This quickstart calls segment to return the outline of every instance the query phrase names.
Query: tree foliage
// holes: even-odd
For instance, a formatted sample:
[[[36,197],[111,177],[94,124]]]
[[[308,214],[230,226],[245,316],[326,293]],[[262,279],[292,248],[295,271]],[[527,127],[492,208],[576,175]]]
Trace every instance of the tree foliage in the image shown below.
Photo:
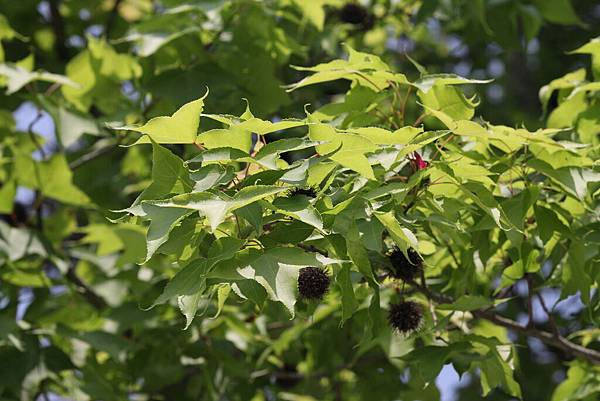
[[[72,400],[438,400],[437,377],[447,363],[469,380],[459,393],[460,399],[593,400],[600,394],[600,293],[600,168],[600,35],[600,9],[584,1],[446,1],[240,0],[218,1],[51,0],[11,2],[0,6],[0,188],[0,399],[39,400],[53,395]]]

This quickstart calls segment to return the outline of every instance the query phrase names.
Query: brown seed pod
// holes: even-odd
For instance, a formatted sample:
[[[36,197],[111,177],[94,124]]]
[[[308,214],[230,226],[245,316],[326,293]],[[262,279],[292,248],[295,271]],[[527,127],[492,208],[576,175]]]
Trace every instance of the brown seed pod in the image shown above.
[[[390,275],[395,278],[410,282],[414,280],[420,273],[423,268],[423,260],[417,252],[412,248],[407,250],[408,259],[400,249],[395,249],[389,256],[391,267]]]
[[[329,289],[330,279],[328,275],[321,269],[317,267],[305,267],[300,270],[298,280],[298,289],[301,296],[307,299],[322,299]]]
[[[397,331],[403,334],[407,334],[416,330],[421,326],[423,318],[423,308],[419,303],[412,301],[404,301],[390,305],[388,316],[389,323],[393,330]]]

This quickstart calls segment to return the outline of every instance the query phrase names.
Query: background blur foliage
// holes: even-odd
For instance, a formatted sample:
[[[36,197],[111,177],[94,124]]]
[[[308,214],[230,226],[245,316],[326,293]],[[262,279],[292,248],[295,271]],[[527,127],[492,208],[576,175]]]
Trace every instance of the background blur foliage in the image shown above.
[[[67,0],[3,1],[0,6],[0,328],[0,400],[72,400],[439,400],[435,379],[447,363],[464,377],[455,399],[593,400],[600,394],[600,293],[599,146],[600,124],[600,5],[590,0],[367,0],[356,3],[339,0]],[[419,302],[426,312],[421,329],[409,335],[396,334],[387,325],[387,306],[404,298]],[[416,249],[424,259],[423,276],[406,283],[386,277],[389,251]],[[331,289],[321,302],[299,298],[296,281],[302,266],[321,266],[331,278]],[[288,189],[313,187],[316,197]]]

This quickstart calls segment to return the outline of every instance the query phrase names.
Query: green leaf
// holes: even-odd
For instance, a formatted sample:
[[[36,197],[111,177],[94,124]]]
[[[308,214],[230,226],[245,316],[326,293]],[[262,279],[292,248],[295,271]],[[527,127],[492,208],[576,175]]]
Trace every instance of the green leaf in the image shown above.
[[[274,225],[274,228],[266,235],[260,238],[266,244],[281,244],[283,243],[296,244],[301,242],[308,238],[314,231],[314,227],[296,220],[288,224],[284,223]]]
[[[596,182],[600,181],[600,173],[597,173],[591,170],[567,167],[556,169],[552,168],[552,166],[538,159],[529,159],[527,162],[528,165],[538,171],[550,178],[554,182],[556,183],[568,193],[578,199],[583,200],[588,192],[587,185],[591,182]]]
[[[5,40],[3,39],[9,40],[14,38],[20,36],[10,25],[7,19],[4,15],[0,14],[0,40]]]
[[[154,302],[151,307],[165,303],[170,299],[180,296],[186,296],[194,295],[198,292],[204,289],[205,283],[203,279],[207,274],[209,267],[209,263],[207,259],[199,259],[201,260],[196,260],[187,265],[174,276],[165,287],[162,293]]]
[[[138,204],[144,200],[157,199],[161,198],[172,193],[189,192],[192,190],[192,182],[189,172],[180,158],[167,149],[152,141],[153,156],[152,179],[151,184],[142,192],[134,202],[132,207]]]
[[[427,94],[430,90],[436,86],[452,85],[475,84],[485,84],[493,81],[491,80],[484,80],[470,79],[466,78],[453,74],[433,74],[429,75],[425,75],[415,82],[411,84],[422,92],[422,93]]]
[[[235,161],[252,161],[253,159],[247,152],[237,148],[233,147],[216,147],[202,152],[197,155],[193,158],[187,161],[187,163],[208,163],[212,162]]]
[[[7,81],[7,89],[6,94],[10,95],[18,91],[29,83],[36,81],[41,81],[60,84],[61,85],[65,85],[77,88],[79,85],[63,75],[55,74],[44,71],[39,71],[31,72],[15,64],[0,64],[0,75],[6,77]]]
[[[356,299],[350,275],[350,268],[348,264],[342,266],[338,273],[336,277],[336,282],[340,288],[341,293],[342,315],[342,324],[352,316],[358,307],[358,303]]]
[[[275,132],[306,125],[305,120],[291,119],[286,119],[274,122],[264,120],[254,117],[250,110],[249,105],[247,105],[246,111],[242,116],[238,117],[226,115],[202,114],[203,117],[209,118],[227,125],[229,129],[236,131],[244,131],[260,135],[264,135]]]
[[[416,236],[408,229],[402,226],[396,218],[393,212],[375,212],[374,215],[383,225],[389,232],[396,245],[401,249],[403,253],[407,252],[409,248],[418,248],[418,242]]]
[[[225,167],[218,164],[209,164],[191,173],[190,178],[194,183],[193,192],[202,192],[212,188],[216,188],[222,185],[229,183],[236,174],[231,166]]]
[[[593,163],[593,160],[587,157],[582,156],[574,151],[564,147],[550,144],[530,144],[529,148],[534,156],[538,159],[548,164],[555,169],[559,169],[565,167],[592,167]]]
[[[206,261],[206,266],[192,273],[198,273],[193,276],[189,277],[187,273],[182,279],[177,282],[178,289],[185,288],[183,293],[178,294],[178,304],[181,311],[186,318],[186,325],[183,330],[188,329],[196,315],[201,302],[204,298],[204,294],[207,288],[206,281],[206,275],[211,268],[220,261],[227,260],[233,257],[235,253],[243,245],[243,241],[235,238],[228,237],[224,237],[215,242],[209,251],[209,257]],[[216,314],[213,318],[216,318],[222,309],[230,290],[230,285],[222,284],[217,287],[218,299],[218,310]],[[196,284],[191,287],[184,287],[183,279]],[[177,277],[177,274],[170,283],[174,282]],[[181,275],[185,272],[181,270]]]
[[[293,317],[294,315],[294,306],[296,302],[297,292],[297,282],[300,265],[303,265],[301,251],[291,248],[276,248],[267,251],[260,257],[250,264],[239,271],[240,275],[248,279],[252,279],[259,283],[267,292],[270,299],[281,302],[288,310]]]
[[[538,232],[543,242],[546,243],[552,238],[554,232],[557,232],[563,235],[567,235],[570,233],[570,229],[561,221],[553,210],[539,205],[534,205],[535,216]]]
[[[435,308],[443,310],[466,311],[470,311],[484,308],[492,305],[492,303],[487,297],[475,295],[463,295],[457,299],[454,303],[450,304],[440,304]]]
[[[458,342],[447,346],[437,346],[429,345],[415,349],[401,358],[408,362],[413,367],[423,383],[428,384],[433,382],[443,367],[455,352],[464,353],[468,352],[469,348],[464,342]]]
[[[142,76],[142,69],[135,58],[126,54],[119,54],[104,40],[98,39],[92,36],[87,36],[88,48],[72,58],[66,66],[66,74],[69,79],[77,84],[77,87],[63,86],[61,90],[65,98],[81,111],[87,112],[92,104],[97,104],[101,109],[117,110],[120,96],[114,94],[120,94],[120,82]]]
[[[252,133],[249,131],[236,128],[229,128],[227,129],[213,129],[199,134],[196,139],[196,143],[198,143],[209,149],[213,149],[227,147],[240,150],[247,153],[252,149]]]
[[[587,43],[580,47],[570,52],[570,53],[575,54],[590,54],[592,58],[592,68],[594,77],[597,82],[600,78],[600,36],[592,39]]]
[[[327,258],[321,255],[308,253],[299,248],[285,247],[268,248],[263,252],[250,252],[238,256],[238,260],[234,260],[230,263],[217,265],[208,276],[210,278],[237,282],[250,279],[260,284],[266,291],[270,299],[282,303],[294,317],[294,307],[297,297],[297,278],[301,267],[310,266],[320,267],[334,263],[339,263],[340,261]]]
[[[403,74],[397,74],[390,72],[389,66],[382,61],[379,57],[369,54],[356,51],[349,46],[346,46],[349,54],[348,60],[337,60],[311,67],[305,67],[291,66],[300,71],[309,71],[315,73],[288,87],[288,91],[292,91],[305,86],[342,79],[350,80],[355,85],[359,85],[364,86],[376,91],[380,91],[390,85],[390,82],[395,82],[401,84],[406,84],[409,82]]]
[[[165,287],[162,293],[154,302],[150,308],[163,303],[175,297],[192,297],[193,299],[188,298],[183,301],[188,319],[186,327],[188,327],[195,313],[198,303],[198,299],[197,294],[204,291],[206,287],[206,277],[212,267],[219,262],[225,260],[232,258],[237,250],[242,246],[243,241],[235,238],[226,237],[218,240],[210,247],[208,259],[200,259],[193,261],[178,272],[169,282]]]
[[[497,294],[501,289],[513,284],[525,276],[526,273],[533,273],[539,271],[541,267],[537,260],[539,256],[540,252],[531,248],[530,244],[525,242],[519,250],[519,259],[503,271],[501,281],[496,291]]]
[[[333,127],[317,122],[315,122],[309,126],[309,136],[311,140],[327,142],[327,144],[316,146],[318,154],[326,154],[334,152],[329,158],[343,166],[349,168],[370,179],[375,179],[373,171],[365,153],[372,152],[378,149],[376,145],[368,139],[356,134],[348,133],[338,133]]]
[[[496,339],[485,338],[477,336],[470,336],[473,342],[480,344],[488,349],[484,359],[473,364],[481,369],[481,378],[482,391],[484,396],[488,395],[493,388],[500,387],[509,394],[515,397],[522,398],[520,386],[515,380],[513,376],[514,362],[514,350],[510,347],[500,345]]]
[[[572,361],[567,372],[567,378],[557,386],[552,395],[551,401],[564,401],[587,400],[600,393],[600,382],[596,371],[588,365],[580,361]]]
[[[170,34],[154,32],[147,32],[143,33],[139,32],[135,32],[126,36],[118,41],[130,41],[136,43],[136,54],[142,57],[148,57],[154,54],[164,46],[185,35],[186,35],[200,31],[199,27],[193,26]]]
[[[590,302],[590,290],[592,286],[593,280],[588,271],[586,265],[591,257],[590,246],[582,242],[571,243],[568,250],[566,264],[563,266],[561,279],[562,283],[562,288],[561,297],[566,297],[580,292],[582,300],[586,304]]]
[[[301,150],[311,148],[321,144],[321,142],[315,141],[310,141],[303,138],[285,138],[267,144],[258,151],[255,156],[256,161],[267,168],[276,169],[279,155],[283,153]]]
[[[600,138],[598,138],[597,132],[600,132],[600,118],[597,117],[600,115],[600,104],[597,103],[579,114],[577,122],[577,129],[581,142],[588,144],[596,145],[600,144]],[[599,80],[600,78],[600,64],[599,66]]]
[[[508,199],[501,204],[502,209],[505,211],[507,218],[512,224],[520,230],[523,230],[525,223],[525,219],[528,214],[531,207],[537,202],[540,191],[540,188],[536,186],[530,186],[522,191],[518,194]]]
[[[566,128],[574,126],[577,119],[578,115],[587,109],[588,105],[585,92],[576,92],[574,91],[571,96],[561,102],[550,114],[548,118],[547,125],[550,128]]]
[[[377,283],[366,249],[362,243],[361,240],[358,229],[355,223],[353,222],[345,233],[346,243],[348,254],[353,263],[358,269],[358,271],[374,285]]]
[[[328,1],[326,0],[316,0],[308,2],[301,0],[292,0],[295,6],[300,9],[305,19],[315,26],[319,31],[323,30],[325,19],[325,12],[324,7]]]
[[[141,208],[145,217],[151,221],[146,235],[147,247],[146,255],[144,263],[148,261],[152,257],[159,247],[167,241],[170,233],[173,229],[182,219],[193,212],[189,210],[172,207],[159,207],[152,204],[142,203]]]
[[[0,213],[8,214],[12,212],[17,188],[15,180],[11,180],[3,183],[2,187],[0,187]]]
[[[89,205],[90,200],[88,196],[73,184],[73,175],[63,154],[56,154],[48,160],[39,162],[32,159],[29,155],[20,152],[16,154],[15,163],[15,169],[17,182],[21,185],[34,189],[38,189],[45,195],[67,204],[76,205]]]
[[[272,204],[274,210],[287,216],[289,216],[312,226],[319,230],[323,230],[323,223],[320,215],[316,209],[311,204],[308,197],[300,195],[289,197],[281,197],[274,200]]]
[[[76,143],[83,134],[97,135],[101,134],[95,121],[88,118],[84,115],[70,111],[63,107],[59,107],[57,111],[56,123],[57,129],[60,135],[60,140],[64,148],[68,148],[72,145]]]
[[[368,320],[365,326],[363,337],[359,345],[359,355],[367,351],[373,346],[381,332],[381,331],[385,324],[381,309],[379,287],[371,285],[370,288],[373,293],[370,300],[368,311]]]
[[[155,206],[159,208],[172,209],[196,210],[208,219],[210,226],[213,231],[226,219],[228,215],[235,210],[243,207],[261,199],[271,196],[286,190],[286,188],[271,186],[263,186],[257,185],[244,188],[237,193],[232,198],[223,193],[215,194],[207,192],[184,194],[178,195],[172,198],[165,200],[146,201],[142,203],[144,208],[147,206]],[[184,214],[187,212],[179,212]]]
[[[423,105],[429,108],[443,112],[454,120],[469,120],[474,116],[475,108],[478,103],[473,99],[467,99],[463,93],[458,89],[452,86],[434,84],[427,92],[419,91],[418,95]]]
[[[546,112],[548,103],[552,95],[555,90],[569,89],[573,88],[581,83],[585,79],[586,73],[585,69],[581,68],[565,75],[563,77],[555,79],[548,84],[542,87],[539,92],[539,97],[542,103],[544,113]]]
[[[579,24],[581,23],[571,3],[571,0],[534,0],[534,3],[538,8],[545,19],[553,23],[566,25],[573,24]]]
[[[135,131],[146,135],[138,140],[135,144],[148,143],[152,141],[157,143],[178,144],[191,144],[195,143],[200,120],[200,115],[204,106],[204,100],[208,94],[208,91],[203,97],[185,104],[178,109],[172,116],[166,116],[156,117],[141,126],[111,126],[112,129]]]
[[[46,256],[47,253],[38,237],[30,230],[23,228],[11,227],[3,221],[0,221],[0,255],[3,255],[11,261],[16,261],[28,255],[35,255]]]
[[[351,128],[346,131],[348,132],[357,134],[367,139],[373,143],[379,145],[406,145],[412,142],[419,134],[423,133],[423,128],[407,126],[408,127],[403,127],[393,132],[377,127],[369,127]]]
[[[210,318],[214,319],[217,318],[220,314],[231,291],[231,285],[227,283],[222,283],[217,286],[217,310],[213,316]]]

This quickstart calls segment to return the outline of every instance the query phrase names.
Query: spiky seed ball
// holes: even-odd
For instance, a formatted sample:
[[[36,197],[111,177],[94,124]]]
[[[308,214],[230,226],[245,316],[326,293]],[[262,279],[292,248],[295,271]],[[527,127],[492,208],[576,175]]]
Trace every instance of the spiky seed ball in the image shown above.
[[[413,281],[419,274],[423,267],[423,260],[417,252],[412,247],[407,250],[408,259],[400,249],[395,249],[389,256],[392,267],[391,275],[396,278],[406,281]]]
[[[394,304],[391,304],[388,315],[388,319],[389,323],[393,329],[403,334],[407,334],[418,329],[421,325],[423,317],[423,309],[419,303],[412,301],[405,301]]]
[[[288,196],[291,197],[297,195],[303,195],[308,197],[315,198],[317,195],[317,191],[312,187],[307,187],[303,188],[299,187],[296,187],[288,191]]]
[[[300,270],[298,280],[298,289],[301,296],[307,299],[322,299],[328,290],[330,282],[330,277],[322,269],[315,267],[305,267]]]
[[[340,19],[344,22],[356,25],[363,23],[368,16],[368,11],[364,7],[359,4],[351,2],[344,5],[339,11]]]

